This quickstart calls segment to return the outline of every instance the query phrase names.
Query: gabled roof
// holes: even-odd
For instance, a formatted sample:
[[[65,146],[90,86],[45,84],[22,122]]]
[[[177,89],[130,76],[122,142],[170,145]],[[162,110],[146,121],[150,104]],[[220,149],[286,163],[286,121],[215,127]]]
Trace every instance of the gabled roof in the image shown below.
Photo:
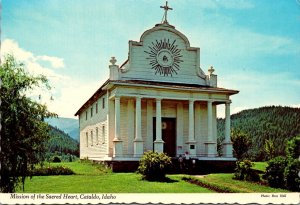
[[[225,93],[232,95],[235,94],[239,93],[239,91],[215,87],[206,86],[202,85],[194,84],[172,83],[166,82],[146,81],[138,80],[110,80],[108,79],[91,97],[87,100],[75,114],[75,116],[79,115],[80,113],[93,103],[100,97],[106,93],[105,87],[109,84],[116,85],[120,85],[139,86],[141,87],[144,86],[156,88],[159,87],[161,88],[172,89],[181,90],[179,89],[186,90],[194,90],[210,92]]]
[[[103,89],[109,82],[109,80],[106,80],[106,82],[91,96],[80,108],[75,114],[76,117],[78,115],[91,104],[95,102],[99,97],[105,94],[105,90]]]

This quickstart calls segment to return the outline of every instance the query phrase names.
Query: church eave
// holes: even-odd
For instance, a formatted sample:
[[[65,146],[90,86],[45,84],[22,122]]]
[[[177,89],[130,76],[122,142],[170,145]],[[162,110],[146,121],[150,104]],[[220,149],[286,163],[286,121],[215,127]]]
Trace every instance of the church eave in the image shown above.
[[[194,84],[171,83],[161,82],[148,81],[132,80],[116,80],[114,81],[110,81],[111,86],[112,85],[122,85],[129,86],[153,88],[159,88],[175,90],[190,91],[202,91],[212,93],[225,93],[230,95],[234,95],[240,92],[237,90],[227,89],[223,88],[206,86]]]
[[[105,89],[104,89],[107,84],[108,84],[110,80],[108,80],[110,79],[106,80],[104,84],[102,84],[102,86],[87,100],[79,109],[75,114],[74,116],[80,115],[82,112],[83,111],[93,103],[100,97],[105,94]]]

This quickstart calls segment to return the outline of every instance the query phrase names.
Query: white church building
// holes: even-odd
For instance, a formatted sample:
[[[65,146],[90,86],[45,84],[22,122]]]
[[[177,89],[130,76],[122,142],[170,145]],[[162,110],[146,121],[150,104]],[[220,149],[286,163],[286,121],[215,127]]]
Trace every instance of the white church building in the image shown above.
[[[217,79],[212,66],[206,74],[200,67],[200,48],[191,46],[187,37],[167,22],[167,12],[171,9],[167,4],[161,8],[165,10],[163,22],[156,25],[142,34],[139,41],[129,41],[128,59],[121,65],[116,64],[115,56],[111,58],[109,67],[110,73],[108,80],[82,105],[75,115],[79,117],[80,135],[80,158],[106,162],[112,166],[115,171],[127,170],[132,164],[135,168],[143,153],[151,150],[165,153],[174,159],[187,154],[198,163],[202,163],[209,162],[211,166],[218,164],[226,167],[226,162],[234,162],[232,146],[230,139],[230,107],[231,101],[230,96],[238,93],[239,91],[217,87]],[[225,139],[223,145],[223,153],[221,157],[217,155],[217,106],[225,106]]]

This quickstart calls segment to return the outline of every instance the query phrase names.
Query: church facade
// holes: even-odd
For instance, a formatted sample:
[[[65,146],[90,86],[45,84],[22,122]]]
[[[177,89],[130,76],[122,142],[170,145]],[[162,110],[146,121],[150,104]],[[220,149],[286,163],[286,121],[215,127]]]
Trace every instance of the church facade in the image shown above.
[[[110,75],[108,79],[82,106],[75,115],[79,117],[80,135],[80,159],[86,158],[97,161],[103,161],[109,163],[138,162],[145,151],[151,150],[164,153],[174,158],[188,154],[190,158],[205,161],[234,161],[232,153],[232,145],[230,139],[230,96],[239,93],[235,90],[221,88],[217,87],[217,77],[212,66],[206,75],[200,67],[200,48],[191,46],[187,37],[168,23],[165,15],[165,21],[144,32],[141,36],[139,41],[129,41],[129,50],[128,59],[120,66],[116,64],[116,60],[113,56],[109,64]],[[221,158],[217,153],[217,106],[225,106],[225,137]]]

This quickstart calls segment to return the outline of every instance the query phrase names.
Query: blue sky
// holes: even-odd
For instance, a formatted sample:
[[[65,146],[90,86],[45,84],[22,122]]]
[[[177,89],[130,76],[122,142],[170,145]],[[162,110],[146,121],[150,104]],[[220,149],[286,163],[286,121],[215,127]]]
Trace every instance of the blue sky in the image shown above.
[[[158,0],[47,0],[2,0],[1,54],[13,53],[17,59],[24,62],[30,72],[42,73],[48,77],[53,86],[51,92],[36,90],[30,94],[33,98],[42,93],[42,101],[48,104],[49,108],[64,117],[73,117],[78,108],[95,92],[108,77],[109,72],[108,65],[111,56],[115,56],[119,64],[123,63],[127,58],[129,40],[138,40],[144,31],[151,28],[162,20],[163,10],[159,8],[166,1]],[[207,73],[208,66],[213,65],[218,76],[218,86],[227,88],[240,90],[240,93],[232,97],[232,114],[244,109],[272,105],[278,105],[300,107],[300,0],[169,0],[169,5],[174,9],[168,13],[168,21],[189,38],[192,47],[200,47],[200,67]],[[224,116],[224,109],[221,105],[217,115]],[[49,101],[51,94],[55,100]]]

